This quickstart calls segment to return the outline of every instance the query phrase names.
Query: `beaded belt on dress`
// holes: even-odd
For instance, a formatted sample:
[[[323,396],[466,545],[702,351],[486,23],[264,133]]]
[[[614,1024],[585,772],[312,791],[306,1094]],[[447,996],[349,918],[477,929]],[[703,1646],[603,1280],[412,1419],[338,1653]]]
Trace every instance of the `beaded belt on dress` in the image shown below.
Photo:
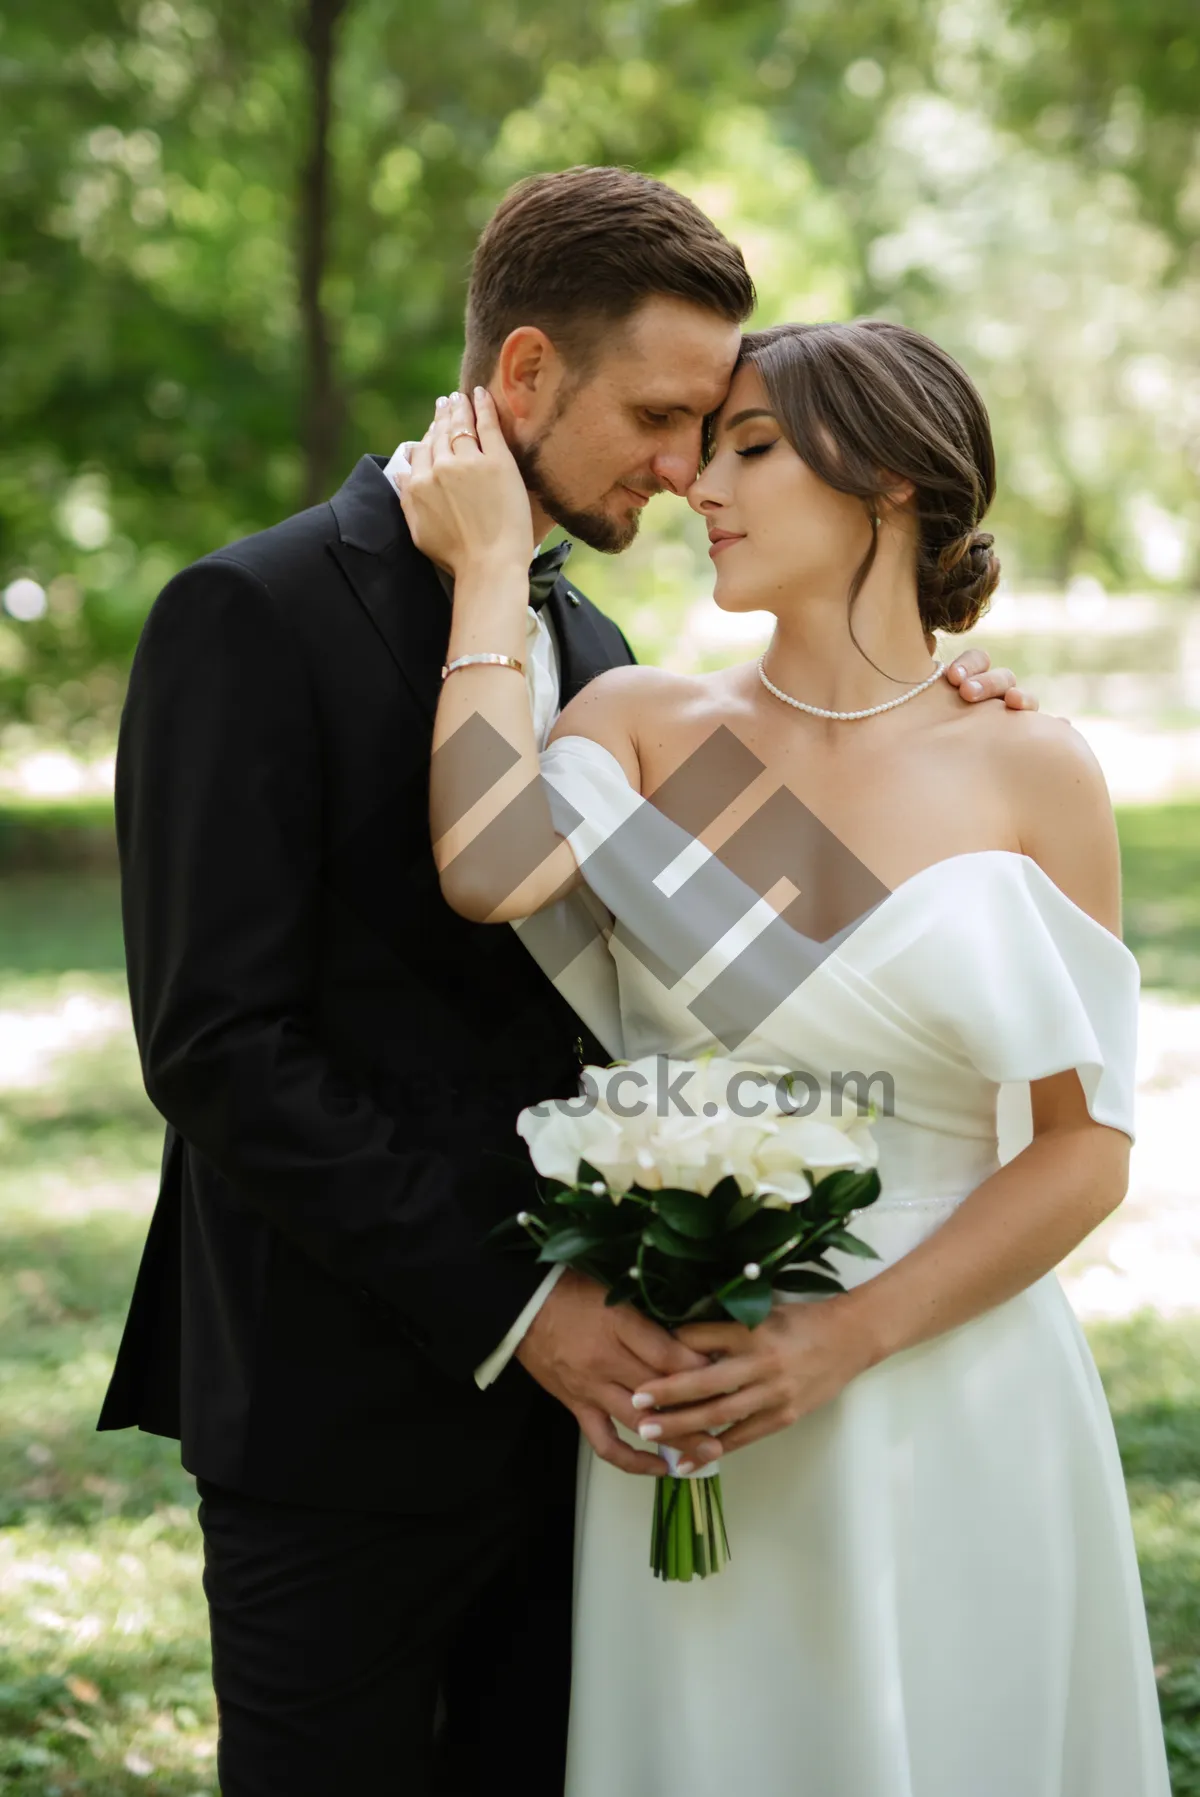
[[[925,1196],[909,1198],[881,1197],[869,1206],[858,1208],[849,1214],[855,1216],[867,1216],[893,1210],[917,1210],[939,1207],[958,1206],[968,1194],[956,1193],[933,1196]]]

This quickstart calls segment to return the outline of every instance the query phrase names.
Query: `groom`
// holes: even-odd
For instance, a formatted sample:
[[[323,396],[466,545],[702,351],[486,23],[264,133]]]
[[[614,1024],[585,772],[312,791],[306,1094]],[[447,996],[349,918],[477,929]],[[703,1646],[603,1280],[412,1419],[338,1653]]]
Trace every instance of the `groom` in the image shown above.
[[[513,1123],[523,1105],[575,1091],[580,1063],[609,1059],[511,932],[467,923],[442,903],[428,833],[429,746],[451,611],[445,581],[414,548],[382,459],[364,456],[334,499],[187,567],[163,590],[147,621],[133,666],[118,751],[117,818],[130,994],[146,1088],[167,1122],[160,1191],[101,1425],[176,1436],[200,1492],[224,1797],[479,1794],[513,1782],[529,1797],[561,1793],[568,1691],[572,1516],[577,1424],[604,1457],[634,1473],[659,1465],[621,1442],[610,1418],[634,1421],[629,1395],[648,1377],[695,1363],[687,1350],[628,1308],[605,1309],[599,1289],[570,1273],[547,1294],[540,1269],[487,1247],[488,1230],[531,1200],[534,1175]],[[629,544],[648,496],[687,488],[697,469],[703,420],[723,399],[754,293],[740,254],[692,204],[656,181],[617,169],[577,169],[523,183],[483,232],[472,271],[462,384],[489,384],[527,484],[538,539],[556,525],[610,553]],[[553,550],[532,567],[526,667],[539,735],[588,679],[634,657],[618,628],[573,588]],[[1018,693],[976,650],[959,658],[978,698]]]

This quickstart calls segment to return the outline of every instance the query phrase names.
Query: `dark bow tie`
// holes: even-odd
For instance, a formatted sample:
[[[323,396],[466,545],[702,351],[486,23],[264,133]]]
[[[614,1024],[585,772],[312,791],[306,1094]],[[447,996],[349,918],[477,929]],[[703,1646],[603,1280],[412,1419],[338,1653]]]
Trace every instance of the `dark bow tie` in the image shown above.
[[[573,548],[571,540],[564,540],[553,548],[536,556],[530,566],[529,575],[529,605],[536,611],[540,610],[553,590],[560,576],[561,571]],[[454,582],[449,572],[434,564],[439,581],[449,597],[453,598]]]
[[[540,610],[556,584],[563,568],[572,551],[573,545],[570,540],[564,540],[551,549],[537,555],[531,564],[529,572],[530,593],[529,604],[534,610]]]

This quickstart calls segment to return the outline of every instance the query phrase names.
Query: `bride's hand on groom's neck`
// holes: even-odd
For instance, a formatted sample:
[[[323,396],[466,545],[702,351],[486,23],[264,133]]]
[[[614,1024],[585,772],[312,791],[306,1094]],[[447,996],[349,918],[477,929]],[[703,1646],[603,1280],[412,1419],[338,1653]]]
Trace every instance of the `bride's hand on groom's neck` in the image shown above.
[[[707,1359],[627,1305],[606,1306],[603,1286],[569,1270],[549,1295],[515,1354],[530,1375],[574,1414],[586,1439],[600,1458],[627,1472],[660,1477],[666,1469],[660,1455],[632,1448],[617,1434],[614,1417],[633,1432],[645,1418],[632,1405],[632,1393],[650,1380],[707,1366]],[[672,1443],[697,1464],[721,1457],[721,1446],[704,1434],[682,1434]]]
[[[525,573],[534,552],[532,513],[523,478],[504,436],[494,402],[484,388],[476,388],[474,399],[458,392],[438,402],[436,418],[409,457],[409,467],[395,475],[396,487],[416,548],[458,578],[475,569],[488,571],[511,564]]]

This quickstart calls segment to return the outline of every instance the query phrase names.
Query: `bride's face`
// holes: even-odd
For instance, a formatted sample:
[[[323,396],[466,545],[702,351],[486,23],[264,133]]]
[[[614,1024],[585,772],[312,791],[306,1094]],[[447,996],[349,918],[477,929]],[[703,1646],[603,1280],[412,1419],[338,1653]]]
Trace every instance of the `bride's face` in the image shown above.
[[[817,478],[785,438],[757,370],[748,364],[738,371],[716,421],[712,458],[688,491],[688,502],[707,522],[716,577],[714,600],[723,610],[775,610],[810,598],[832,597],[843,603],[857,569],[870,547],[871,528],[862,499],[838,492]]]

